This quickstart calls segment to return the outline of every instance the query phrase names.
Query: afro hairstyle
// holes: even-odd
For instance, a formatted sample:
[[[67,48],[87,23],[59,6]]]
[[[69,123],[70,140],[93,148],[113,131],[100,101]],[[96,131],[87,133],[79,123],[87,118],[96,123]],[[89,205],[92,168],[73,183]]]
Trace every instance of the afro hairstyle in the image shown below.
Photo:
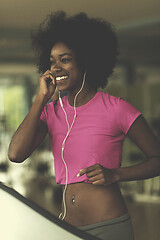
[[[104,88],[107,84],[108,78],[112,73],[116,63],[116,58],[118,54],[118,44],[116,35],[114,31],[114,27],[110,23],[99,18],[90,18],[84,13],[79,13],[73,16],[69,16],[63,11],[58,11],[47,16],[46,18],[35,32],[32,32],[32,44],[37,54],[37,64],[39,72],[43,73],[50,68],[50,53],[53,46],[58,42],[62,42],[66,44],[75,54],[77,62],[81,68],[87,72],[87,79],[88,83],[92,89]]]

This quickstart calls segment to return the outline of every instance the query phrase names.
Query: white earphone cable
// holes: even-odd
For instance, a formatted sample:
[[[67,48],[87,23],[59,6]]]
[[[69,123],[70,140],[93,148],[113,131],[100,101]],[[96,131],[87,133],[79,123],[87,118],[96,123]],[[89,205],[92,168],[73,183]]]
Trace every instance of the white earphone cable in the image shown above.
[[[64,108],[61,97],[60,96],[60,91],[59,94],[59,98],[60,104],[65,115],[65,117],[68,129],[67,133],[62,143],[61,157],[65,167],[66,173],[66,181],[65,186],[63,192],[63,200],[64,212],[62,216],[62,213],[60,213],[59,218],[62,220],[64,220],[65,217],[67,212],[66,201],[65,197],[68,183],[68,170],[67,165],[64,159],[64,153],[65,143],[68,137],[73,126],[77,115],[76,108],[76,101],[79,94],[82,90],[84,86],[86,78],[86,73],[84,73],[83,80],[80,90],[78,91],[74,98],[74,115],[73,120],[70,126],[69,125],[67,114]]]

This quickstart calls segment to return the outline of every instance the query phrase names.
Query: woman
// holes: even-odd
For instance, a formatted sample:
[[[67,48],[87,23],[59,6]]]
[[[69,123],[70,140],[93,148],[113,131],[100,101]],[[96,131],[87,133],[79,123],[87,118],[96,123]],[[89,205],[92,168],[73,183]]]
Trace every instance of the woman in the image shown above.
[[[9,157],[11,161],[18,162],[24,161],[44,139],[47,133],[49,134],[54,159],[56,179],[57,183],[63,185],[63,199],[61,219],[81,229],[102,239],[110,239],[114,240],[118,239],[129,240],[134,238],[130,217],[119,188],[118,183],[122,181],[128,181],[151,178],[160,175],[160,143],[151,130],[140,112],[129,103],[119,98],[111,96],[96,89],[103,88],[107,85],[107,79],[111,74],[115,65],[116,57],[118,53],[118,47],[116,37],[110,24],[99,19],[89,18],[83,13],[68,18],[64,12],[58,12],[50,16],[40,27],[38,31],[33,37],[33,42],[38,54],[38,61],[39,71],[44,74],[40,77],[39,91],[28,114],[14,135],[10,144],[9,151]],[[146,155],[146,161],[130,167],[121,167],[122,148],[124,140],[126,136],[130,137]],[[60,93],[67,92],[67,96],[46,104],[54,93],[57,87]]]

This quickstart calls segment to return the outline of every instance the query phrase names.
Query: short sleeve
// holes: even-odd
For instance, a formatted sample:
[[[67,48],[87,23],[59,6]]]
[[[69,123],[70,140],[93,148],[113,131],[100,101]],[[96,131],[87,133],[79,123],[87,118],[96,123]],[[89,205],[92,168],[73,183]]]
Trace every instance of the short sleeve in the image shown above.
[[[139,116],[141,115],[141,112],[134,107],[133,105],[126,101],[121,98],[118,98],[117,105],[118,109],[117,110],[118,115],[117,116],[117,120],[120,128],[122,132],[126,135],[131,126],[138,117]]]
[[[57,102],[57,100],[49,102],[45,105],[45,106],[41,114],[40,119],[47,124],[48,120],[52,117],[51,116],[55,109],[55,106]]]
[[[45,106],[41,114],[40,118],[42,121],[46,123],[47,121],[47,115],[48,117],[47,110],[47,106]]]

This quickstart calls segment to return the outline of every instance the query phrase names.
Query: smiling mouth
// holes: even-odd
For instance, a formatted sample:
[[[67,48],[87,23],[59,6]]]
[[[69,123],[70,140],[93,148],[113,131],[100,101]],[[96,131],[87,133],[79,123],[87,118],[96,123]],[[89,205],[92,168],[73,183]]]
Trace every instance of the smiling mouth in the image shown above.
[[[56,81],[59,81],[64,80],[68,78],[68,76],[57,76],[56,79]]]

